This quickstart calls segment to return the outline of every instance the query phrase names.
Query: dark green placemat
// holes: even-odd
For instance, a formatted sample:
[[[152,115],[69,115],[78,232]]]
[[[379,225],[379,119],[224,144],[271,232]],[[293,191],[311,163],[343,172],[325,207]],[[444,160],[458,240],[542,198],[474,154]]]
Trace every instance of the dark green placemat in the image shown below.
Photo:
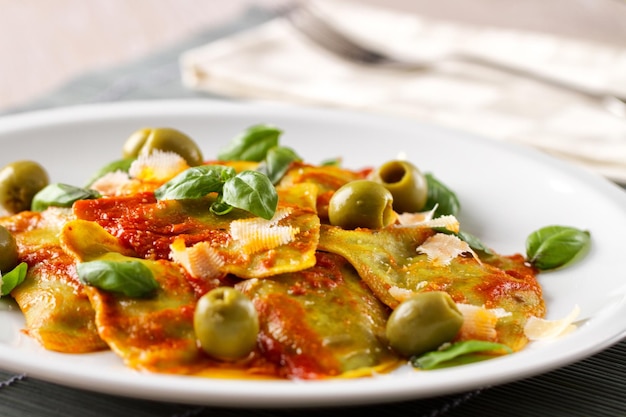
[[[0,371],[0,417],[69,417],[73,416],[88,417],[191,417],[262,416],[266,417],[315,416],[320,414],[341,415],[348,413],[390,416],[439,417],[499,417],[503,416],[604,417],[626,416],[626,340],[583,361],[537,377],[478,391],[414,401],[345,408],[290,410],[234,409],[161,403],[107,395],[60,386],[21,375]],[[211,97],[206,94],[189,91],[182,86],[178,61],[179,55],[183,51],[266,21],[273,16],[270,12],[259,9],[251,9],[232,24],[202,33],[165,51],[126,65],[88,74],[73,81],[54,92],[19,108],[12,109],[4,114],[62,106],[109,101]]]

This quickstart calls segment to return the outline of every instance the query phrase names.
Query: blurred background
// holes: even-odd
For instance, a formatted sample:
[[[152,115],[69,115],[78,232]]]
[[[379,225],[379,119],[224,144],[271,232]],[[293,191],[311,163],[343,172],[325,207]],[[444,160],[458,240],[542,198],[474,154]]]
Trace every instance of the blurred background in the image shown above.
[[[23,104],[52,91],[75,77],[90,71],[112,67],[138,59],[203,31],[226,24],[251,7],[274,7],[285,4],[286,0],[123,0],[0,0],[0,111]],[[486,0],[463,1],[445,0],[360,0],[360,3],[384,6],[410,13],[461,21],[559,33],[567,36],[626,45],[626,4],[620,0],[528,0],[520,1]]]

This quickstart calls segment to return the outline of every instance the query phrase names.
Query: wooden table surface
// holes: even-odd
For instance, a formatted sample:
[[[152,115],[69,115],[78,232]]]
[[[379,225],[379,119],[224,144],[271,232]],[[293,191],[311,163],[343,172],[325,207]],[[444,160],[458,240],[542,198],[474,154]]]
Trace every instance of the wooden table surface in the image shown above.
[[[289,0],[101,0],[0,0],[0,110],[25,103],[58,87],[69,80],[87,71],[106,68],[136,59],[181,40],[195,33],[231,20],[251,5],[272,6],[282,4]],[[626,2],[618,0],[527,0],[522,2],[501,0],[479,0],[460,2],[453,0],[362,0],[360,2],[387,6],[437,17],[466,20],[478,23],[493,23],[537,30],[545,30],[607,42],[626,43]]]

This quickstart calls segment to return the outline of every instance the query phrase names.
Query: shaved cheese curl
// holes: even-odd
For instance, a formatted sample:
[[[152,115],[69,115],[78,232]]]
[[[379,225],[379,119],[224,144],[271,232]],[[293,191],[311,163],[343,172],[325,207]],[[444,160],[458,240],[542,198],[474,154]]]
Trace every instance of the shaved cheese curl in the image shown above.
[[[577,304],[566,317],[556,320],[548,320],[539,318],[534,316],[529,318],[524,328],[525,335],[531,340],[539,341],[540,340],[554,340],[567,334],[576,329],[577,326],[573,324],[574,321],[578,316],[581,310]]]
[[[170,246],[171,252],[170,256],[173,261],[181,265],[192,277],[196,278],[211,279],[216,278],[222,275],[221,269],[224,265],[224,261],[217,250],[212,247],[208,242],[200,242],[188,248],[186,247],[183,239],[176,239]]]
[[[422,253],[427,255],[428,259],[436,265],[449,265],[452,260],[463,253],[471,253],[475,259],[479,260],[478,257],[470,247],[468,243],[460,239],[454,235],[449,235],[441,233],[438,233],[433,236],[429,237],[424,243],[417,248],[417,252]]]
[[[488,309],[483,307],[468,304],[458,303],[457,307],[464,317],[464,321],[459,333],[460,340],[474,340],[497,341],[497,335],[496,326],[499,318],[512,314],[500,309]]]
[[[90,185],[90,188],[98,192],[104,196],[114,196],[121,195],[121,190],[125,189],[132,181],[126,172],[118,171],[114,171],[106,174],[99,178]]]
[[[291,213],[291,209],[279,209],[271,220],[267,220],[257,217],[233,221],[230,225],[230,233],[232,238],[239,243],[246,254],[252,254],[266,250],[270,250],[280,246],[285,245],[293,241],[295,237],[299,232],[299,228],[295,228],[289,225],[285,226],[278,225],[279,221],[285,218]]]
[[[404,213],[397,216],[400,226],[432,228],[444,228],[454,233],[458,233],[460,229],[460,224],[457,218],[452,215],[448,215],[435,218],[432,218],[432,212],[426,212],[422,213]]]
[[[173,152],[163,151],[156,149],[148,154],[140,154],[136,160],[131,165],[129,172],[130,177],[146,181],[163,183],[168,181],[187,169],[190,168],[184,158]]]

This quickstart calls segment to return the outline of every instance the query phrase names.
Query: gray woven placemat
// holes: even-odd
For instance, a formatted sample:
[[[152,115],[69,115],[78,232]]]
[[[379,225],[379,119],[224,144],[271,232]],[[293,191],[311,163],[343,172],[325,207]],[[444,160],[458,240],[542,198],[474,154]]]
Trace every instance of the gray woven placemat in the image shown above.
[[[460,394],[413,401],[357,407],[294,410],[234,409],[163,403],[107,395],[65,387],[17,374],[0,371],[0,417],[51,417],[55,416],[108,417],[203,417],[258,416],[269,417],[312,416],[321,414],[368,413],[375,415],[427,417],[499,417],[503,416],[604,417],[626,416],[626,341],[622,341],[606,350],[580,362],[540,376],[513,383]],[[23,107],[12,109],[4,114],[70,105],[109,101],[209,97],[209,95],[187,90],[181,84],[178,63],[179,54],[183,51],[268,20],[273,14],[260,9],[251,9],[232,24],[200,34],[167,50],[126,65],[89,74],[75,80],[56,91]]]

